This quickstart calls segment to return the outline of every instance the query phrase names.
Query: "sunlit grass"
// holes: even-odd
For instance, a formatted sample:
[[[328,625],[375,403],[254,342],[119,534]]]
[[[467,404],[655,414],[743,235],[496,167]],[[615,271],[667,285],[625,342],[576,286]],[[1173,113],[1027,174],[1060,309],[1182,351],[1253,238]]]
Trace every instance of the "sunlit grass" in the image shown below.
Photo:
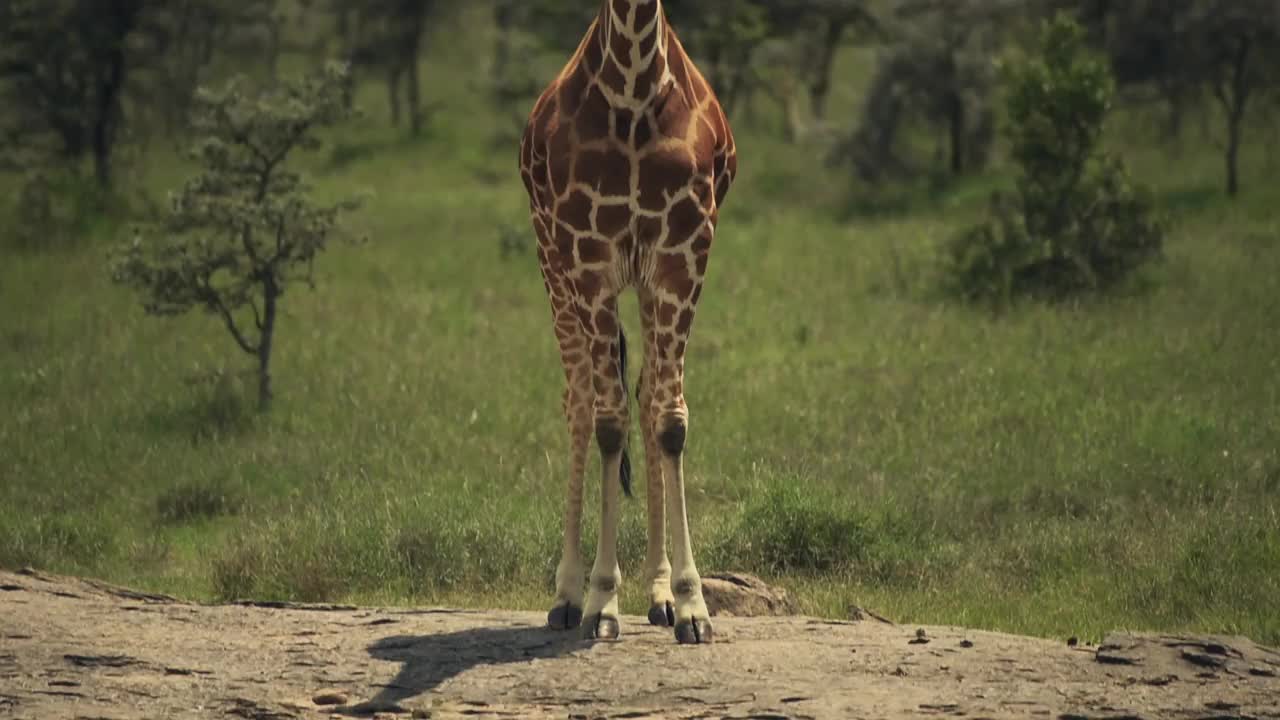
[[[855,603],[903,621],[950,623],[1050,635],[1096,636],[1113,627],[1236,631],[1280,643],[1274,600],[1280,596],[1280,390],[1280,233],[1260,154],[1235,205],[1221,198],[1212,147],[1175,159],[1135,150],[1134,175],[1151,181],[1177,220],[1165,260],[1126,296],[1065,306],[1023,306],[999,316],[942,303],[931,292],[937,246],[1005,180],[1000,170],[912,201],[912,213],[866,219],[847,214],[848,188],[813,147],[792,148],[745,128],[740,139],[744,173],[725,210],[688,358],[690,504],[701,568],[754,571],[796,590],[806,611],[838,616]],[[445,43],[427,76],[448,110],[434,115],[422,140],[386,128],[380,88],[370,82],[361,93],[371,124],[335,134],[333,148],[306,161],[326,197],[368,188],[376,193],[354,224],[372,243],[334,246],[317,265],[318,291],[294,287],[284,301],[275,371],[278,403],[270,417],[256,417],[239,373],[245,363],[213,317],[144,318],[136,299],[110,283],[102,259],[107,225],[78,246],[7,254],[0,277],[0,567],[33,564],[205,599],[243,597],[546,608],[556,559],[567,449],[560,409],[561,372],[534,257],[500,252],[502,230],[527,224],[513,147],[494,141],[510,128],[471,87],[466,54]],[[622,536],[624,611],[644,611],[638,575],[643,549],[643,499],[626,503]],[[181,174],[157,152],[137,176],[158,190]],[[595,543],[595,458],[588,482],[587,550]],[[635,332],[634,301],[626,300],[626,323]]]

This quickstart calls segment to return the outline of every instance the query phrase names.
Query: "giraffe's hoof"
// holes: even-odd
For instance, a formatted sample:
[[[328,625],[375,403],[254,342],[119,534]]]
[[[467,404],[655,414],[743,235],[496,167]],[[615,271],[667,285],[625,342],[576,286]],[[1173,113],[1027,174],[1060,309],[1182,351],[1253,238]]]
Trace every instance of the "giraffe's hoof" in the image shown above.
[[[617,618],[609,615],[600,614],[588,617],[583,625],[583,638],[588,639],[615,640],[620,637],[620,626]]]
[[[575,628],[579,626],[582,620],[583,613],[582,609],[571,604],[565,603],[554,607],[548,614],[548,624],[550,628],[557,630],[567,630]]]
[[[666,602],[661,604],[655,604],[648,610],[648,620],[651,625],[662,627],[673,627],[675,624],[675,614],[673,606],[671,602]]]
[[[686,621],[675,625],[675,635],[678,642],[682,644],[708,644],[712,642],[713,636],[712,625],[708,619],[695,618],[690,621]]]

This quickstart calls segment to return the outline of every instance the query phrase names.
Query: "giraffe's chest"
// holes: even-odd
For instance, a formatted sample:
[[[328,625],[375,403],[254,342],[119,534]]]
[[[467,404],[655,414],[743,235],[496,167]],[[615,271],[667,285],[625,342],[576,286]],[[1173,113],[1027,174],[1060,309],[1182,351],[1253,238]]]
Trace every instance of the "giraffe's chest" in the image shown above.
[[[633,129],[625,138],[610,134],[593,140],[582,140],[569,125],[549,139],[547,150],[549,183],[552,194],[561,199],[577,192],[585,193],[597,204],[624,203],[637,212],[657,213],[667,210],[680,194],[693,186],[712,180],[713,160],[710,153],[700,153],[698,144],[662,134],[637,137]]]
[[[653,193],[666,189],[673,191],[698,175],[712,173],[715,139],[706,122],[700,122],[681,91],[672,86],[656,103],[638,110],[611,107],[596,89],[590,90],[572,114],[562,108],[556,123],[556,131],[547,137],[548,157],[562,165],[561,177],[583,184],[597,184],[605,195]]]

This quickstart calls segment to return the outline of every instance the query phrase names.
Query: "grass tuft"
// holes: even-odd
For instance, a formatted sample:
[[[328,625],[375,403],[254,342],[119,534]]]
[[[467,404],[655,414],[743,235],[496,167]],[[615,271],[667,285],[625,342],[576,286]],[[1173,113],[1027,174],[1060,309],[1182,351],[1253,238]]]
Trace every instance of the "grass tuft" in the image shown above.
[[[238,489],[222,481],[211,481],[207,479],[197,479],[167,488],[156,498],[156,514],[158,522],[167,525],[181,525],[238,513],[244,506],[245,500]]]
[[[838,217],[847,184],[813,168],[813,155],[744,123],[738,135],[744,168],[721,218],[685,366],[690,428],[684,471],[698,568],[749,571],[793,589],[807,612],[840,617],[855,603],[903,622],[958,624],[1043,635],[1095,638],[1115,628],[1242,633],[1279,643],[1280,433],[1280,232],[1267,171],[1246,151],[1244,192],[1234,203],[1202,191],[1221,169],[1212,149],[1177,156],[1130,142],[1134,171],[1179,218],[1147,288],[1101,301],[1013,307],[997,316],[951,305],[929,295],[941,243],[957,226],[974,221],[1001,171],[960,181],[894,215]],[[339,197],[351,186],[375,186],[377,194],[357,220],[375,241],[359,250],[337,246],[315,265],[316,291],[300,287],[284,300],[274,376],[278,404],[260,417],[236,372],[245,367],[217,317],[201,314],[156,321],[108,279],[100,249],[120,238],[106,219],[60,250],[13,253],[0,271],[0,566],[29,564],[201,599],[259,598],[548,609],[559,548],[569,449],[560,406],[563,378],[537,263],[503,228],[528,228],[528,208],[514,164],[515,148],[490,143],[510,120],[467,85],[486,45],[444,35],[431,47],[431,91],[451,109],[433,115],[430,139],[408,142],[381,117],[343,131],[338,157],[315,156],[317,195]],[[619,542],[624,612],[644,612],[645,493],[624,503]],[[598,533],[599,466],[593,451],[587,476],[582,546],[590,565]],[[185,174],[177,159],[157,157],[136,175],[159,198]],[[861,99],[855,88],[833,88],[831,116],[854,115]],[[387,104],[377,83],[366,83],[357,101],[376,112]],[[621,301],[629,336],[640,338],[634,297]],[[190,387],[183,380],[194,369],[227,368]]]

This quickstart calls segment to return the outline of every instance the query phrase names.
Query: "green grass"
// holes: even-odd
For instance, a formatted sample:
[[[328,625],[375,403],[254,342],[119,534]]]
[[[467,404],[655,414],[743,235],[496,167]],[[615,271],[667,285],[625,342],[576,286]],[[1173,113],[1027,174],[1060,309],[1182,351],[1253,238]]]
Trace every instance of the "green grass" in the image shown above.
[[[1054,636],[1096,637],[1112,628],[1239,632],[1280,643],[1275,598],[1280,597],[1280,232],[1265,151],[1246,155],[1245,196],[1225,202],[1215,153],[1192,148],[1175,158],[1146,145],[1131,149],[1135,177],[1152,183],[1176,222],[1165,261],[1125,296],[1053,307],[1025,305],[998,316],[940,302],[930,291],[939,242],[980,211],[987,191],[1003,182],[1002,168],[910,204],[910,214],[851,217],[843,178],[821,167],[818,148],[788,147],[749,127],[741,129],[742,176],[726,207],[686,366],[690,432],[686,464],[696,548],[703,570],[751,570],[795,590],[808,612],[839,616],[856,603],[905,622],[961,624]],[[506,119],[473,94],[475,43],[441,37],[429,61],[432,99],[446,104],[417,142],[386,128],[380,88],[370,82],[361,94],[371,122],[336,135],[340,147],[310,161],[324,196],[370,187],[377,193],[355,222],[374,239],[365,247],[335,246],[317,265],[318,292],[295,287],[284,300],[275,369],[278,402],[270,417],[255,417],[244,361],[213,317],[146,318],[134,297],[109,282],[102,254],[119,222],[103,220],[78,243],[39,251],[6,249],[0,277],[0,567],[32,564],[200,598],[257,597],[546,608],[557,558],[567,445],[559,407],[562,378],[541,282],[529,247],[502,250],[504,233],[526,228],[526,208]],[[626,503],[621,538],[625,611],[642,613],[643,500]],[[182,168],[157,151],[132,171],[152,191],[174,183]],[[593,457],[588,484],[588,550],[594,544],[598,465]],[[843,91],[832,113],[854,113],[857,93]],[[634,300],[626,299],[627,327],[636,329]]]

